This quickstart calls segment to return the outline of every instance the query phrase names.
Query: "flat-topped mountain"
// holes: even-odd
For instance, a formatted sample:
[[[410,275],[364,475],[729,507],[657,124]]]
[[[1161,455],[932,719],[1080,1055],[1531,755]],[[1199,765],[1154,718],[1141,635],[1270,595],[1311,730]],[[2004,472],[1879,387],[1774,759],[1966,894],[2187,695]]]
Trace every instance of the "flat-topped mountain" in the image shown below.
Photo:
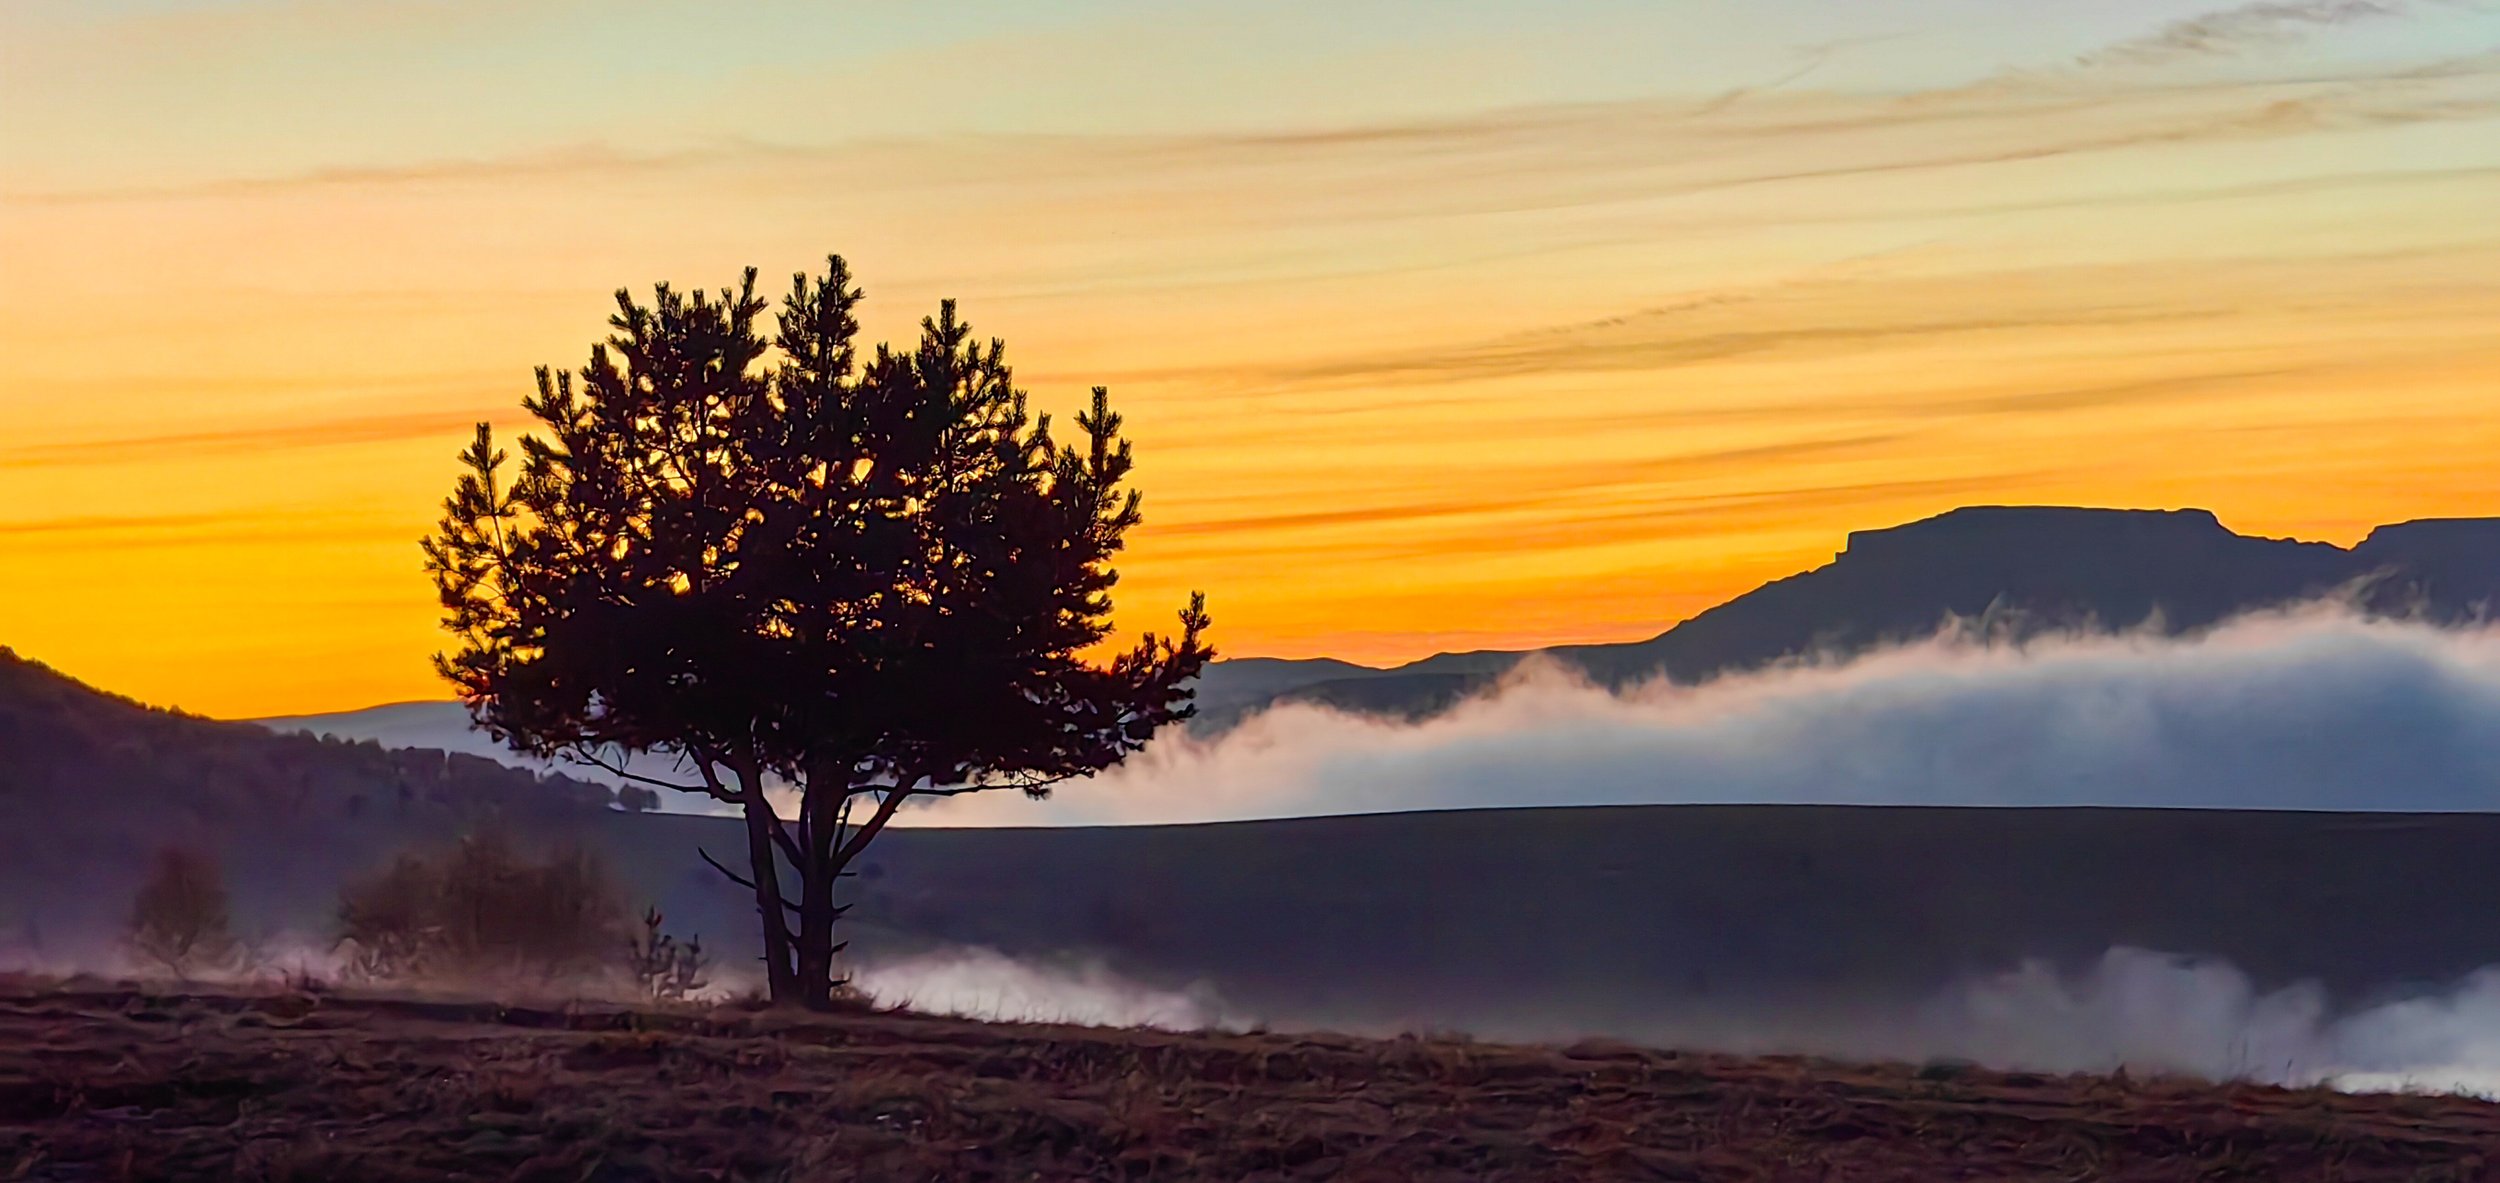
[[[1372,714],[1414,718],[1445,708],[1534,655],[1549,657],[1612,685],[1664,675],[1687,683],[1810,653],[1846,654],[1931,635],[1952,623],[2018,634],[2049,629],[2196,630],[2242,612],[2332,595],[2348,596],[2370,610],[2413,612],[2446,622],[2476,615],[2500,594],[2500,518],[2423,520],[2379,527],[2356,547],[2239,535],[2205,509],[2133,510],[2062,507],[1975,506],[1892,527],[1852,532],[1830,563],[1755,589],[1644,641],[1448,654],[1383,669],[1330,659],[1249,658],[1215,662],[1201,679],[1199,730],[1221,730],[1275,702],[1306,701]],[[277,727],[397,744],[494,753],[454,704],[419,702],[343,714],[263,721]]]
[[[1319,701],[1348,709],[1410,716],[1432,712],[1486,684],[1531,655],[1542,654],[1613,685],[1662,675],[1687,682],[1813,653],[1846,654],[1931,635],[1954,622],[2017,634],[2053,629],[2149,628],[2173,633],[2206,627],[2236,614],[2338,594],[2372,610],[2414,612],[2445,622],[2473,616],[2500,595],[2500,519],[2425,520],[2379,527],[2356,547],[2249,536],[2230,531],[2210,511],[1979,506],[1888,528],[1852,532],[1831,563],[1754,589],[1645,641],[1527,651],[1444,654],[1393,668],[1316,679],[1261,701]],[[1208,714],[1222,718],[1227,708],[1210,703]]]

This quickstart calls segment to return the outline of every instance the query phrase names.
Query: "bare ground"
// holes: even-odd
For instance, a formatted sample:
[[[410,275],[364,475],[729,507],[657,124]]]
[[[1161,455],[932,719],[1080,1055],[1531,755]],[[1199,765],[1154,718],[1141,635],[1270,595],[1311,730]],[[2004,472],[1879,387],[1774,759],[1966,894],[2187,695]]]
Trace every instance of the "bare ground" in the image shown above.
[[[729,1010],[673,1012],[377,998],[306,992],[165,994],[125,984],[0,982],[0,1179],[47,1180],[1012,1180],[1115,1179],[2217,1180],[2500,1180],[2500,1105],[2449,1097],[2338,1094],[2327,1090],[1681,1054],[1594,1043],[1558,1048],[1488,1045],[1456,1039],[1176,1033],[994,1024],[888,1013],[796,1018]]]

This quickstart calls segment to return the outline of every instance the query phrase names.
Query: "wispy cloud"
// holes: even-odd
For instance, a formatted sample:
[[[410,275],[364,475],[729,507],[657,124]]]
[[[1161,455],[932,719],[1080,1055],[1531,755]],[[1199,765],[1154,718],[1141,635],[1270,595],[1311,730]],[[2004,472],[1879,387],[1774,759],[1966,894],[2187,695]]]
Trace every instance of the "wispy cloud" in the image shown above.
[[[35,537],[50,535],[83,535],[97,533],[151,533],[186,530],[229,522],[230,515],[215,513],[161,513],[138,515],[74,515],[32,519],[0,520],[0,536]]]
[[[1591,492],[1624,486],[1649,486],[1666,476],[1692,480],[1733,469],[1765,469],[1810,458],[1863,453],[1901,440],[1900,432],[1797,440],[1705,450],[1680,450],[1654,457],[1612,462],[1577,459],[1560,463],[1511,463],[1497,470],[1501,478],[1478,485],[1486,491],[1474,496],[1428,498],[1346,509],[1257,513],[1183,520],[1159,528],[1166,537],[1192,538],[1277,532],[1295,533],[1339,527],[1393,524],[1416,525],[1460,519],[1485,519],[1560,508],[1589,499]]]
[[[2087,309],[2018,317],[1962,316],[1899,319],[1886,323],[1831,323],[1751,330],[1681,331],[1673,312],[1647,312],[1562,333],[1457,345],[1409,354],[1327,361],[1281,370],[1264,380],[1290,387],[1429,383],[1598,371],[1667,369],[1680,364],[1907,340],[1931,340],[2000,332],[2175,323],[2199,314],[2181,309]]]
[[[1513,107],[1397,123],[1184,134],[953,134],[808,143],[729,134],[664,147],[585,141],[490,157],[342,164],[287,173],[111,187],[0,192],[0,201],[29,206],[188,200],[338,189],[690,175],[713,170],[838,175],[846,186],[903,191],[981,187],[1002,176],[1096,195],[1136,184],[1242,186],[1250,193],[1283,187],[1310,195],[1372,192],[1374,213],[1514,211],[1642,197],[1651,200],[1753,187],[1985,167],[2154,146],[2291,135],[2355,127],[2469,121],[2500,113],[2500,98],[2483,85],[2500,67],[2500,53],[2485,52],[2434,63],[2353,67],[2314,75],[2220,80],[2040,79],[1876,96],[1767,89],[1738,113],[1722,102],[1655,98]],[[2253,28],[2294,21],[2273,11],[2397,6],[2341,0],[2325,4],[2262,4],[2238,11]],[[1807,140],[1833,149],[1766,158],[1729,147]],[[1433,184],[1378,186],[1382,168]],[[1361,204],[1335,208],[1335,217],[1364,216]],[[1662,152],[1687,157],[1662,173]],[[1785,163],[1835,154],[1835,163]],[[1297,203],[1275,216],[1304,216]],[[1950,127],[1954,147],[1936,147]]]
[[[662,173],[710,163],[754,158],[765,151],[753,146],[690,148],[660,151],[628,151],[605,144],[583,144],[490,158],[430,160],[391,164],[336,165],[284,174],[75,190],[0,193],[0,201],[30,206],[123,203],[247,196],[358,187],[379,188],[551,178],[582,179],[641,173]]]
[[[246,455],[301,448],[338,446],[458,435],[479,421],[516,418],[518,413],[500,402],[490,409],[393,412],[343,417],[313,417],[255,426],[30,444],[0,449],[0,469],[155,463],[179,456]]]
[[[249,545],[369,545],[407,532],[407,525],[383,515],[342,507],[287,507],[145,514],[84,514],[0,521],[0,538],[9,540],[11,552],[22,555],[107,552],[122,556],[137,550],[227,548]]]
[[[2036,466],[2007,467],[1967,476],[1819,482],[1765,463],[1754,481],[1726,491],[1692,492],[1685,485],[1664,483],[1570,486],[1546,493],[1502,487],[1472,502],[1438,503],[1394,523],[1400,528],[1387,532],[1313,530],[1304,524],[1243,518],[1212,534],[1188,534],[1166,526],[1151,528],[1177,537],[1154,540],[1158,550],[1241,563],[1324,559],[1384,564],[1447,561],[1454,557],[1536,553],[1560,547],[1650,544],[1763,529],[1804,515],[1850,508],[1875,521],[1909,520],[2043,474]],[[1651,632],[1671,622],[1650,614],[1630,625]],[[1534,478],[1498,473],[1532,489]],[[1662,459],[1658,469],[1672,471],[1673,463]]]
[[[2228,56],[2295,43],[2303,36],[2318,30],[2400,17],[2419,6],[2402,0],[2261,0],[2170,22],[2142,36],[2120,42],[2078,58],[2079,65],[2164,65],[2187,58]]]

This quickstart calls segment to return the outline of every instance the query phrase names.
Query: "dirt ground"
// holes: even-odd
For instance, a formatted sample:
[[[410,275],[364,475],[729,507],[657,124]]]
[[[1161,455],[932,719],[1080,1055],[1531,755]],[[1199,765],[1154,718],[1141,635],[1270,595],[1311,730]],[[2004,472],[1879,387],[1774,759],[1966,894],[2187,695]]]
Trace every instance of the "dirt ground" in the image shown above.
[[[851,1180],[1295,1179],[2030,1180],[2500,1180],[2500,1105],[2462,1099],[2147,1080],[1676,1054],[1594,1042],[1565,1048],[1498,1046],[1453,1039],[1175,1033],[993,1024],[890,1013],[796,1019],[734,1010],[673,1012],[360,997],[320,992],[162,994],[124,984],[0,982],[0,1180]]]

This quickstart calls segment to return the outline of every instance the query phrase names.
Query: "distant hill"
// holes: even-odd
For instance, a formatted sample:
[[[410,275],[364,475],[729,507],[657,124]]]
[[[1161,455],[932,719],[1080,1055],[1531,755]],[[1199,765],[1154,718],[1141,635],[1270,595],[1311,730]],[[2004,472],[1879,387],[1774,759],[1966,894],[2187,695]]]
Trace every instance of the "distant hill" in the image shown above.
[[[515,753],[472,727],[467,711],[457,702],[400,702],[332,714],[260,718],[248,721],[273,731],[376,743],[389,748],[427,748],[493,759],[513,766],[621,787],[629,783],[599,768],[560,761],[541,760]],[[1285,659],[1256,657],[1213,662],[1200,679],[1197,698],[1201,714],[1229,722],[1296,689],[1318,683],[1351,682],[1387,672],[1336,659]],[[672,799],[671,808],[696,803]],[[664,769],[653,769],[652,775],[668,775]]]
[[[1199,685],[1199,732],[1218,732],[1277,702],[1313,702],[1364,714],[1412,718],[1437,712],[1490,684],[1526,658],[1541,655],[1614,685],[1664,675],[1686,683],[1816,652],[1844,654],[1926,636],[1955,621],[2015,634],[2045,629],[2151,627],[2175,633],[2205,627],[2235,614],[2342,592],[2379,611],[2415,611],[2443,621],[2472,616],[2500,594],[2500,519],[2425,520],[2379,527],[2356,547],[2238,535],[2207,511],[1984,506],[1963,508],[1904,525],[1851,533],[1831,563],[1757,588],[1648,640],[1523,651],[1452,652],[1385,669],[1330,659],[1245,658],[1213,663]],[[456,703],[409,703],[331,715],[262,720],[269,727],[474,753],[519,762],[470,728]]]
[[[605,786],[563,777],[545,777],[478,756],[273,733],[261,727],[157,709],[103,692],[0,647],[0,855],[0,945],[20,915],[79,916],[121,908],[130,871],[160,842],[181,842],[224,853],[245,896],[253,893],[252,864],[279,860],[322,880],[416,837],[444,834],[484,820],[564,826],[611,810],[617,797]]]
[[[390,704],[331,714],[253,719],[248,722],[282,734],[310,736],[348,742],[367,742],[394,749],[428,749],[495,761],[513,768],[596,783],[616,788],[630,783],[600,768],[563,761],[543,760],[515,752],[473,727],[466,709],[457,702],[417,701]]]
[[[167,822],[181,820],[211,825],[373,814],[468,813],[604,808],[616,800],[610,789],[583,780],[533,775],[492,760],[441,751],[413,750],[376,743],[273,734],[267,728],[155,708],[94,688],[0,646],[0,751],[0,807],[130,812]]]

